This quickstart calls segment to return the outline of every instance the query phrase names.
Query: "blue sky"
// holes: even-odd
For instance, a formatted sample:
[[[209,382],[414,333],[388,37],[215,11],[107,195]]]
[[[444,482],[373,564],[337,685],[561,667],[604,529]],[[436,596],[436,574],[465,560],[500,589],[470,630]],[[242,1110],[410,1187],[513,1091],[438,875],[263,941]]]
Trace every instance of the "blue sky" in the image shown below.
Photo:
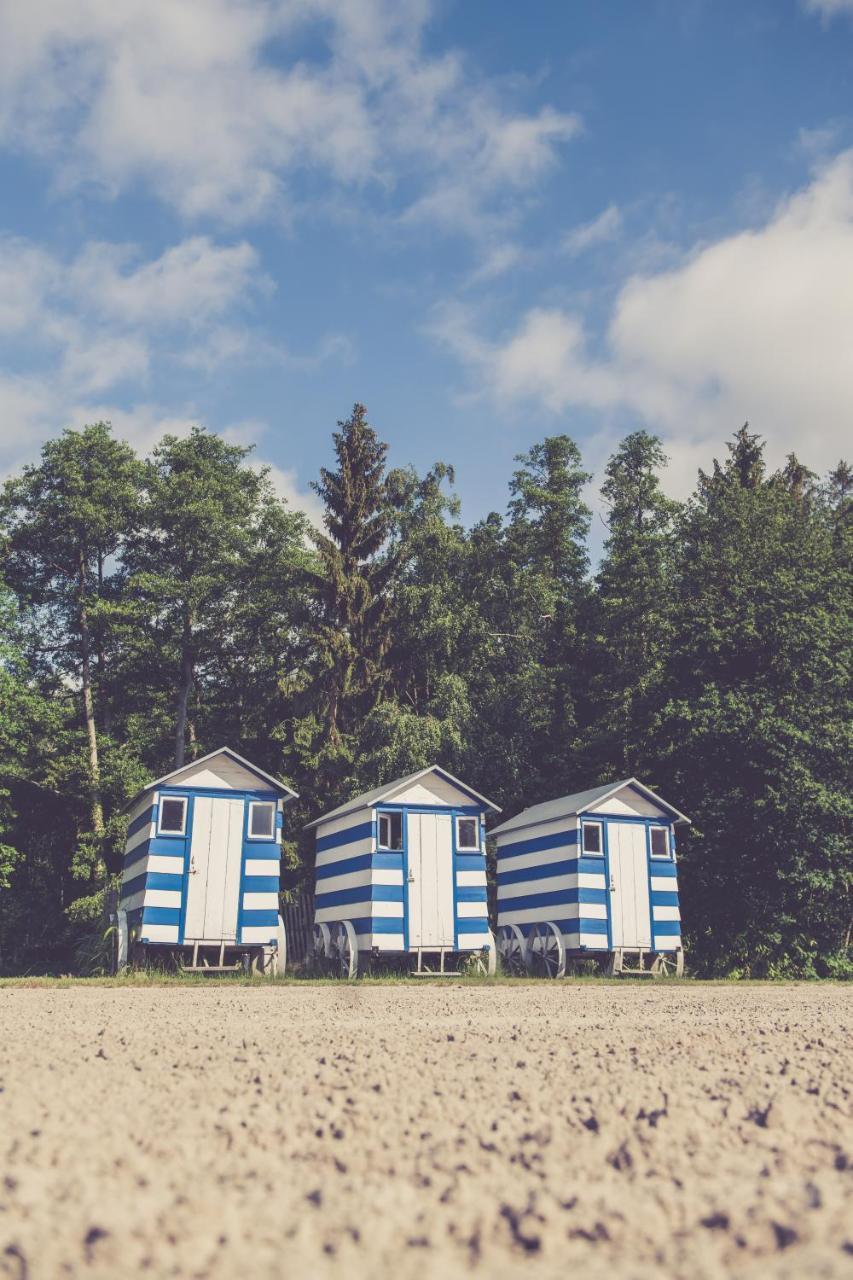
[[[853,106],[853,0],[466,0],[16,0],[8,0],[0,21],[0,473],[35,458],[41,441],[65,425],[106,417],[142,450],[195,422],[256,445],[284,494],[312,511],[309,482],[330,458],[330,430],[361,399],[398,465],[453,462],[466,520],[503,508],[514,455],[556,430],[573,434],[596,473],[621,434],[641,424],[662,434],[672,460],[668,487],[682,495],[745,417],[766,437],[774,463],[792,449],[823,470],[847,450],[853,413]]]

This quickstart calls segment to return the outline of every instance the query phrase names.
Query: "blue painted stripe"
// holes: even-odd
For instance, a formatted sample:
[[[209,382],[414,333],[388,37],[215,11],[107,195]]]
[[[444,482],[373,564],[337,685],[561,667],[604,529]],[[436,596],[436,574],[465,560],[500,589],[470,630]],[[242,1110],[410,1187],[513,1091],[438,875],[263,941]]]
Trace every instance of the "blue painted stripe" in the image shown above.
[[[181,892],[183,881],[183,875],[180,873],[175,874],[171,873],[155,872],[148,871],[146,882],[146,890],[153,889],[160,889]]]
[[[475,918],[463,918],[458,920],[457,934],[464,934],[473,933],[480,934],[485,934],[489,932],[489,923],[487,918],[483,917]]]
[[[148,924],[157,924],[180,925],[181,908],[152,907],[146,906],[143,909],[143,925]]]
[[[577,843],[578,834],[576,828],[553,834],[524,840],[508,845],[499,846],[497,853],[498,859],[507,858],[512,856],[566,847]]]
[[[608,896],[606,889],[581,888],[569,888],[563,890],[525,895],[515,898],[503,899],[500,903],[501,912],[511,912],[567,904],[587,904],[606,905]]]
[[[248,858],[273,862],[279,862],[281,857],[280,847],[276,844],[261,844],[248,840],[244,842],[243,851],[244,857]]]
[[[681,925],[680,921],[653,921],[653,932],[656,937],[678,936],[681,932]]]
[[[365,885],[343,890],[339,890],[326,893],[316,893],[315,898],[315,907],[319,909],[342,905],[350,905],[363,902],[403,902],[403,886],[373,885]]]
[[[402,870],[403,862],[403,850],[399,851],[380,851],[373,854],[371,865],[374,870],[384,869],[391,870]]]
[[[603,855],[587,855],[578,857],[576,865],[577,872],[580,872],[601,875],[605,874],[605,861]]]
[[[280,884],[278,876],[248,876],[244,876],[243,887],[243,893],[256,893],[263,892],[278,893]]]
[[[668,906],[679,907],[679,897],[678,892],[662,891],[652,891],[651,900],[653,906]]]
[[[672,860],[649,858],[650,874],[656,876],[676,878],[677,874],[676,864]]]
[[[183,859],[188,836],[178,836],[174,837],[164,836],[157,836],[149,842],[149,853]]]
[[[578,874],[581,860],[575,857],[557,862],[544,864],[537,864],[531,867],[502,871],[498,871],[497,882],[499,886],[571,874]],[[604,871],[603,860],[599,859],[591,870],[595,874],[604,877]]]
[[[147,856],[150,850],[151,840],[146,840],[138,845],[125,856],[123,864],[125,870]]]
[[[580,918],[570,920],[558,919],[553,922],[562,934],[582,933],[591,934],[607,937],[607,920]],[[534,923],[518,925],[524,936],[528,936],[535,927]]]
[[[127,900],[145,888],[146,882],[146,872],[143,873],[123,883],[121,891],[121,901]]]
[[[152,804],[141,814],[130,823],[127,829],[127,837],[131,836],[144,827],[150,825],[155,811]]]
[[[474,854],[458,854],[456,858],[456,867],[457,871],[485,871],[485,855],[473,853]]]
[[[277,929],[278,921],[278,912],[273,909],[249,909],[242,911],[241,918],[241,929],[250,926],[269,926]]]
[[[460,886],[456,891],[457,901],[469,903],[476,902],[486,903],[487,899],[487,891],[485,886]]]
[[[321,865],[316,868],[316,880],[321,880],[370,868],[372,854],[366,853],[349,858],[342,859],[333,863]]]
[[[383,917],[365,917],[351,921],[356,934],[376,933],[381,934],[403,934],[403,918]]]
[[[357,841],[371,838],[373,833],[373,822],[366,822],[329,835],[318,838],[316,842],[316,851],[319,852],[344,846]]]

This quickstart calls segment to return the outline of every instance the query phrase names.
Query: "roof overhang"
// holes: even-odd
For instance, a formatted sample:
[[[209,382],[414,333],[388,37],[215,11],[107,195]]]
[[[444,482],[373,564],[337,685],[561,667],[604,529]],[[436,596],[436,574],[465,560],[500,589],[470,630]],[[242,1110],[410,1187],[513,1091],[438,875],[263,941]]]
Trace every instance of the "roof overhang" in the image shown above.
[[[354,811],[392,801],[394,796],[402,790],[428,775],[437,774],[478,802],[486,809],[494,813],[501,813],[500,807],[439,766],[429,766],[401,779],[394,780],[385,787],[353,797],[351,801],[306,824],[303,829],[310,830],[329,820],[341,818]]]
[[[166,785],[188,769],[212,760],[222,755],[226,755],[257,777],[287,800],[297,798],[297,793],[285,783],[269,774],[228,747],[222,747],[184,764],[141,788],[123,807],[122,812],[129,810],[146,793],[160,786]]]

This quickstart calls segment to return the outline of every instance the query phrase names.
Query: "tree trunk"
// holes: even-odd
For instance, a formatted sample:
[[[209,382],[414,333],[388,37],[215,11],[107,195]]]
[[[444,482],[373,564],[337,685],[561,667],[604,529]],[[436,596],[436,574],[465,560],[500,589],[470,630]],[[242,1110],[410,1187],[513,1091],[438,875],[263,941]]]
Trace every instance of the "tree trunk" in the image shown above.
[[[97,735],[91,679],[90,656],[90,642],[86,596],[86,568],[82,550],[79,555],[79,620],[81,647],[82,693],[89,753],[90,799],[92,827],[95,834],[100,837],[104,835],[104,821]]]
[[[184,617],[181,647],[181,675],[176,714],[174,767],[179,768],[184,764],[186,756],[186,739],[189,698],[194,678],[194,658],[192,650],[192,617],[187,613]]]
[[[100,685],[99,694],[99,706],[104,734],[109,738],[112,734],[112,708],[110,698],[107,693],[106,676],[106,660],[104,648],[104,641],[103,628],[99,627],[96,641],[97,653],[97,667]],[[98,588],[99,598],[103,601],[104,575],[104,555],[99,551],[98,556]]]

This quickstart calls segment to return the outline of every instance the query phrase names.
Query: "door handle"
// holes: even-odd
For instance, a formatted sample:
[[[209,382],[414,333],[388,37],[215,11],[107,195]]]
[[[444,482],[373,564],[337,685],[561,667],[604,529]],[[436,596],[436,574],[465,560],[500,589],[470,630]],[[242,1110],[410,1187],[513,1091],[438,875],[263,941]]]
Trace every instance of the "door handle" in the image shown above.
[[[615,879],[611,874],[609,886],[609,890],[611,893],[615,892]]]
[[[408,883],[415,883],[415,878],[412,870],[410,868],[407,879]]]

